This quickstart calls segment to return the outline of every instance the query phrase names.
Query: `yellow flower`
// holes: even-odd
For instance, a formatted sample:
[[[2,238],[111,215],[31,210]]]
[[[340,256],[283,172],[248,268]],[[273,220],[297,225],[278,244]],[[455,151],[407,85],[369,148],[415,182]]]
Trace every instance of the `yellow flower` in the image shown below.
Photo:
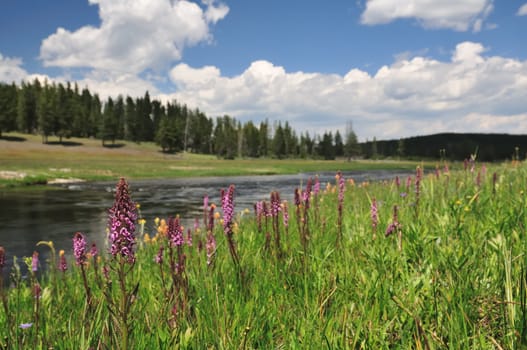
[[[456,200],[455,204],[459,206],[459,204],[460,206],[462,202],[460,201],[462,200],[457,199],[459,200]]]
[[[145,233],[143,237],[144,242],[147,243],[151,242],[151,239],[149,234],[147,233]]]
[[[140,225],[144,225],[146,222],[146,220],[142,218],[138,220],[138,222]]]
[[[220,218],[220,213],[218,212],[214,212],[214,217],[216,220]]]
[[[158,226],[159,226],[160,219],[158,218],[160,217],[156,217],[154,220],[155,225]]]
[[[138,203],[136,203],[136,208],[139,209],[140,209],[140,204]]]
[[[469,212],[470,211],[470,207],[469,206],[465,206],[464,209],[465,212]]]
[[[59,252],[59,256],[61,257],[65,255],[65,251],[64,250],[60,250]]]

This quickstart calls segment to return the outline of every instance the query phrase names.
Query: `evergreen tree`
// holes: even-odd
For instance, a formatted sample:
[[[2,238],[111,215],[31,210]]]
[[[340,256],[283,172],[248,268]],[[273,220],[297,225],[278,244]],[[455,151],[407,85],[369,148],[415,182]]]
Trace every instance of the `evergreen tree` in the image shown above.
[[[87,88],[84,88],[78,98],[79,113],[78,113],[76,121],[74,123],[74,129],[78,131],[80,137],[91,137],[96,135],[93,132],[90,123],[90,117],[92,105],[92,96],[90,92]]]
[[[42,136],[42,143],[48,143],[48,137],[54,132],[57,116],[57,107],[56,105],[57,101],[56,94],[56,90],[53,86],[49,86],[46,82],[40,93],[36,110],[36,114],[38,115],[38,119],[39,131]]]
[[[404,157],[405,155],[405,150],[404,139],[400,138],[398,142],[397,149],[397,154],[399,158]]]
[[[259,156],[263,157],[267,157],[268,156],[269,146],[269,129],[268,122],[266,119],[265,121],[260,123],[259,134]]]
[[[318,149],[318,155],[322,157],[326,160],[331,160],[335,159],[335,151],[333,141],[333,137],[331,132],[325,132],[322,138],[319,142]]]
[[[125,139],[130,141],[137,142],[140,140],[139,131],[139,125],[136,108],[136,105],[133,99],[129,95],[126,99],[125,112]]]
[[[60,82],[58,86],[53,85],[52,88],[54,90],[54,95],[55,101],[54,105],[55,111],[55,116],[53,126],[53,133],[59,137],[59,142],[62,143],[63,137],[67,138],[71,136],[72,118],[71,112],[68,107],[69,107],[68,94],[65,88]]]
[[[18,90],[17,103],[17,120],[18,130],[29,134],[37,130],[38,126],[38,119],[36,110],[38,98],[41,90],[40,82],[36,79],[32,85],[22,82],[20,89]]]
[[[155,140],[156,144],[160,145],[163,152],[169,152],[171,153],[177,151],[178,143],[177,136],[174,119],[170,119],[166,115],[161,118],[156,134]]]
[[[105,146],[105,140],[112,140],[112,144],[115,144],[115,140],[117,136],[118,132],[119,122],[118,124],[117,116],[115,112],[115,104],[112,98],[110,96],[104,106],[102,117],[101,136],[102,141],[102,145]]]
[[[90,121],[90,127],[89,135],[96,137],[102,138],[102,128],[101,130],[102,124],[102,104],[99,98],[98,94],[94,94],[91,102],[90,113],[89,117]]]
[[[244,138],[244,148],[243,146],[244,151],[243,156],[255,158],[259,156],[259,132],[258,128],[254,125],[252,121],[248,121],[250,122],[245,123],[243,128]]]
[[[283,129],[280,122],[277,123],[279,124],[275,127],[274,138],[273,136],[272,147],[274,156],[278,158],[279,159],[285,158],[287,156],[286,149],[286,143]]]
[[[10,85],[0,83],[0,139],[2,136],[2,132],[8,132],[16,129],[17,98],[18,93],[16,85],[14,83]]]
[[[335,134],[334,140],[335,146],[335,156],[338,157],[342,157],[344,154],[344,145],[342,137],[340,134],[341,133],[337,130]]]
[[[116,101],[115,102],[113,111],[114,115],[113,117],[114,119],[115,127],[114,131],[116,139],[124,139],[124,128],[125,114],[125,110],[124,101],[122,95],[119,95]]]
[[[227,115],[217,118],[213,137],[214,151],[217,156],[226,159],[234,159],[235,155],[236,155],[238,142],[236,124],[236,120]]]
[[[344,156],[348,158],[348,160],[351,160],[351,158],[356,157],[360,155],[360,147],[358,141],[357,136],[354,131],[351,123],[350,121],[347,125],[346,130],[346,138],[344,146]]]

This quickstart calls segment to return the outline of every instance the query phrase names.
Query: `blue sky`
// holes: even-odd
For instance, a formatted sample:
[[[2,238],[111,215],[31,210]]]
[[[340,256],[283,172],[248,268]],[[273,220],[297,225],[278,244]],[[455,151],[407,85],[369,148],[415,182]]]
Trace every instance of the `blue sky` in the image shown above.
[[[6,82],[47,78],[53,81],[75,81],[104,97],[122,95],[140,96],[147,90],[153,96],[166,101],[174,99],[205,111],[209,116],[228,114],[242,121],[288,120],[294,128],[320,134],[325,131],[344,130],[350,121],[361,140],[395,138],[446,131],[527,133],[527,46],[524,38],[527,33],[527,1],[465,0],[334,0],[330,1],[218,0],[189,1],[167,0],[5,0],[0,6],[0,81]]]

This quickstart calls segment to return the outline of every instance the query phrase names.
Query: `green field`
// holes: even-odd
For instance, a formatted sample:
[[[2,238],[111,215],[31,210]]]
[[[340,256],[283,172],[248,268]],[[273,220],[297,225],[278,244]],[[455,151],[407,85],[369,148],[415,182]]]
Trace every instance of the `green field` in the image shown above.
[[[198,227],[190,228],[193,244],[175,245],[160,221],[144,223],[144,231],[139,229],[135,264],[130,264],[99,249],[99,257],[75,266],[71,251],[67,252],[68,268],[64,273],[55,268],[44,274],[32,273],[24,280],[15,269],[10,280],[11,288],[3,290],[0,317],[0,348],[21,349],[362,349],[516,349],[527,346],[527,197],[527,167],[518,163],[492,166],[477,164],[473,168],[445,171],[420,177],[417,173],[409,180],[359,184],[345,178],[306,196],[267,216],[257,216],[252,212],[236,212],[231,225],[221,225],[222,205],[207,207],[206,213],[218,214],[210,230],[200,221]],[[160,246],[164,246],[163,261],[155,262]],[[59,255],[56,251],[52,265],[56,267]],[[7,250],[5,259],[14,259]],[[385,238],[387,228],[394,230]],[[371,210],[375,199],[377,211]],[[287,227],[283,214],[288,213]],[[217,245],[210,244],[213,235]]]
[[[115,180],[122,176],[132,179],[185,177],[192,176],[262,175],[275,174],[293,174],[301,172],[362,170],[379,169],[414,169],[418,162],[394,161],[354,161],[338,160],[334,161],[290,159],[279,160],[275,159],[242,159],[228,160],[218,159],[214,156],[188,153],[170,154],[163,154],[156,145],[149,143],[138,144],[117,140],[118,147],[110,148],[102,147],[100,140],[70,138],[65,145],[57,144],[42,144],[40,136],[14,133],[4,135],[9,139],[0,139],[0,171],[9,176],[0,176],[0,187],[7,187],[37,183],[44,183],[57,179],[108,180]],[[19,178],[8,178],[20,174]]]

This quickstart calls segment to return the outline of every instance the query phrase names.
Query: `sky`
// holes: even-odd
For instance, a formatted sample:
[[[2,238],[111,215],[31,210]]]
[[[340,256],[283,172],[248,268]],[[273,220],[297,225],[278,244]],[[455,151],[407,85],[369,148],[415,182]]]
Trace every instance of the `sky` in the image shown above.
[[[59,82],[74,82],[105,98],[119,95],[137,97],[149,92],[150,96],[165,102],[175,100],[201,110],[213,118],[227,114],[243,122],[286,121],[299,133],[307,131],[312,135],[339,130],[342,135],[351,124],[360,141],[389,139],[446,132],[469,132],[527,134],[527,0],[221,0],[3,0],[0,4],[0,82],[17,83],[37,79]]]

